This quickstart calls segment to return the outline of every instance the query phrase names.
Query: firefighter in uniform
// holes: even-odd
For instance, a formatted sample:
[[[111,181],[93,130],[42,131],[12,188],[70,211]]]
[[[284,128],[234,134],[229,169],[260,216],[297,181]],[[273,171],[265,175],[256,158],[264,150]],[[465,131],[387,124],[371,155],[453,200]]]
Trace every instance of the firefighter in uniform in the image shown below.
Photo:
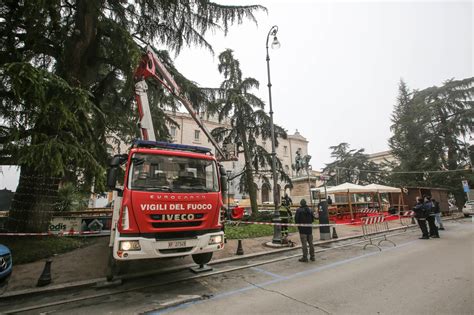
[[[281,222],[284,223],[289,223],[292,219],[292,214],[290,208],[292,204],[292,200],[288,195],[286,192],[283,198],[282,196],[282,199],[280,211]],[[282,238],[282,243],[285,244],[289,243],[288,236],[288,226],[284,225],[283,224],[281,228]]]

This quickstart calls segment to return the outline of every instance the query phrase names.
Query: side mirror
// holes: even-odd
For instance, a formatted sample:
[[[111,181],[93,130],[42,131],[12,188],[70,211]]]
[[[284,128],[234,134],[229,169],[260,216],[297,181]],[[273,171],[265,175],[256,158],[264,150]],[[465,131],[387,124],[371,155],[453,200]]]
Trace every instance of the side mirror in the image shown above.
[[[117,155],[113,156],[109,163],[109,166],[112,168],[117,167],[121,165],[127,161],[128,157],[126,154],[121,154],[123,155]]]
[[[221,185],[221,189],[224,193],[225,192],[228,190],[228,180],[226,172],[223,166],[221,165],[219,165],[219,169]]]
[[[117,167],[112,167],[108,169],[107,174],[107,186],[110,190],[114,190],[116,187],[117,178],[119,170],[119,168]]]

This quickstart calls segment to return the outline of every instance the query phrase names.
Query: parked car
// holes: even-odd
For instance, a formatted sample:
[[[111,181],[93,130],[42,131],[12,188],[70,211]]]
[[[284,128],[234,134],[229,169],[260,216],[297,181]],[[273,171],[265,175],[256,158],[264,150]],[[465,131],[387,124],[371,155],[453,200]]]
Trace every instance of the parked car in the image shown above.
[[[7,285],[9,279],[12,273],[12,268],[13,264],[12,257],[11,253],[8,247],[5,246],[0,244],[0,294],[3,293],[3,292]]]
[[[451,212],[455,212],[459,211],[458,206],[457,208],[456,204],[448,202],[449,208],[448,207],[450,213]]]
[[[467,200],[462,210],[463,213],[465,217],[467,217],[471,215],[474,215],[474,200]]]

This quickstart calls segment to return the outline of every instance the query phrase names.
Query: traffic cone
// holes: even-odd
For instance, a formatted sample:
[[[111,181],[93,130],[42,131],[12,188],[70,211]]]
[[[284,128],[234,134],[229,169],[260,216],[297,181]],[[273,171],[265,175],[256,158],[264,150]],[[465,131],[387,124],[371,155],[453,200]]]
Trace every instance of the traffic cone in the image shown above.
[[[333,227],[333,232],[332,237],[333,239],[337,239],[338,237],[335,227]]]
[[[51,283],[51,265],[52,261],[53,260],[49,259],[47,260],[46,260],[44,268],[42,273],[39,279],[38,278],[37,286],[39,287],[47,285]]]
[[[237,250],[236,255],[244,255],[244,253],[242,245],[242,240],[239,239],[238,242],[238,246]]]

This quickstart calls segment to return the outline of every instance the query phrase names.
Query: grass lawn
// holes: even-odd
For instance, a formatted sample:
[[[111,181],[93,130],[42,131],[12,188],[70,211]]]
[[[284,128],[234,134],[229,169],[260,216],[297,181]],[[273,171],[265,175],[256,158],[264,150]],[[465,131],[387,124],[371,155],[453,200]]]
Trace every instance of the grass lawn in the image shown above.
[[[91,243],[91,239],[75,237],[58,237],[52,236],[30,237],[25,236],[25,237],[0,237],[0,243],[10,248],[12,255],[14,264],[21,264],[35,261],[53,256],[54,254],[58,254],[70,251],[74,249],[86,246]]]
[[[226,225],[225,230],[225,234],[227,239],[242,239],[260,237],[265,236],[269,236],[273,235],[274,227],[270,225],[252,225],[242,224],[238,226],[232,225]],[[289,233],[297,232],[297,227],[289,227]]]

